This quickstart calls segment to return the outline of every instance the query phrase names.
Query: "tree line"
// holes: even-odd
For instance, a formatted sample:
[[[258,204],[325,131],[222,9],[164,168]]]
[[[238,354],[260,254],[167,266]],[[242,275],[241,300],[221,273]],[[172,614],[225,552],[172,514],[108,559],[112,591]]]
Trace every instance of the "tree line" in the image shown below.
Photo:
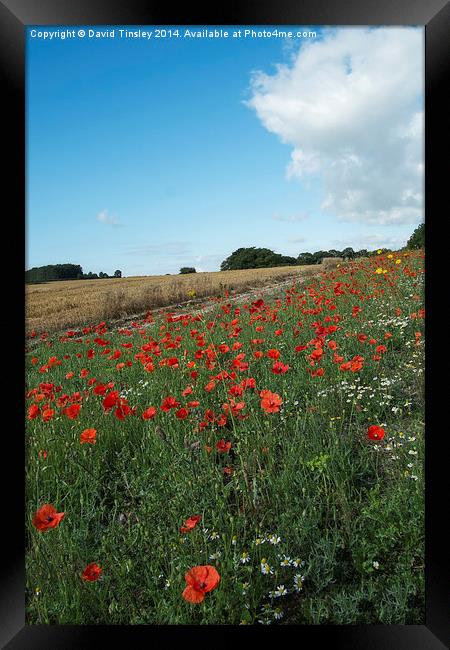
[[[337,257],[345,259],[354,259],[357,257],[362,257],[370,254],[367,250],[355,251],[350,246],[342,251],[334,249],[326,251],[317,251],[313,253],[307,252],[300,253],[297,257],[282,255],[266,248],[249,247],[247,248],[239,248],[223,261],[220,267],[220,271],[259,268],[267,268],[281,266],[292,266],[320,264],[323,259],[329,257]]]
[[[345,260],[352,260],[361,257],[367,257],[377,255],[379,250],[383,254],[393,252],[388,248],[383,248],[372,251],[365,249],[355,251],[352,247],[347,247],[342,250],[332,249],[327,251],[321,250],[313,253],[307,252],[302,252],[296,257],[287,256],[279,254],[267,248],[248,247],[246,248],[239,248],[223,261],[220,267],[220,271],[260,268],[295,265],[295,266],[320,264],[323,259],[333,257],[341,258]],[[406,244],[407,249],[421,248],[425,246],[425,224],[423,223],[416,228]]]
[[[68,264],[63,264],[49,265],[38,267],[34,267],[25,271],[25,283],[36,283],[62,280],[91,279],[122,278],[122,273],[119,269],[115,271],[113,277],[101,271],[97,274],[92,272],[84,273],[82,267],[79,265],[66,263]]]

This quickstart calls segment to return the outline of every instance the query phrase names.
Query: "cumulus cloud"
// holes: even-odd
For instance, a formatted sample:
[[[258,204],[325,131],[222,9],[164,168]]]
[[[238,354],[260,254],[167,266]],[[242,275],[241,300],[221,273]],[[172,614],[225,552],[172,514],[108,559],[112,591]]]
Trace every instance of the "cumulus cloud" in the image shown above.
[[[119,225],[119,222],[116,217],[113,216],[108,213],[108,210],[105,209],[98,213],[96,217],[97,221],[98,221],[103,224],[110,225]]]
[[[278,64],[275,74],[254,73],[251,82],[251,98],[245,103],[255,111],[264,127],[293,148],[286,172],[288,178],[294,178],[304,183],[315,177],[321,177],[324,190],[322,210],[345,221],[373,224],[398,224],[419,222],[423,216],[423,157],[424,117],[423,113],[424,53],[422,28],[388,28],[368,29],[343,28],[329,32],[321,40],[304,42],[289,64]]]

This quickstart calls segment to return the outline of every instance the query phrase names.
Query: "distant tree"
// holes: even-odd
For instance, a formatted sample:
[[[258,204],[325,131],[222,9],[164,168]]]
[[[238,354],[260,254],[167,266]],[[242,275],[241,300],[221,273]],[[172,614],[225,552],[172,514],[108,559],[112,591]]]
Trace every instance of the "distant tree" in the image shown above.
[[[309,252],[303,252],[305,253],[300,253],[297,259],[297,264],[302,265],[308,265],[315,264],[316,260],[313,254]]]
[[[115,270],[114,275],[115,278],[121,278],[122,276],[122,274],[121,270]]]
[[[182,267],[179,272],[181,274],[185,274],[196,273],[196,269],[193,267]]]
[[[408,241],[406,245],[407,249],[416,249],[425,247],[425,224],[421,223],[414,231]]]
[[[227,258],[223,261],[220,267],[222,271],[233,270],[259,268],[267,268],[279,266],[298,265],[296,258],[288,256],[284,256],[269,249],[265,248],[250,247],[248,248],[240,248],[235,251]]]
[[[317,251],[312,255],[313,259],[312,264],[320,264],[324,258],[332,256],[328,254],[328,251]]]
[[[108,273],[105,273],[101,271],[100,270],[99,277],[99,278],[104,279],[110,277],[106,274]]]
[[[338,250],[334,249],[330,249],[328,252],[329,256],[332,257],[342,257],[342,252]]]
[[[342,252],[342,257],[345,259],[350,259],[350,260],[354,259],[355,255],[355,251],[350,247],[346,247]]]
[[[64,264],[48,265],[40,267],[34,267],[25,272],[25,282],[45,282],[55,280],[60,280],[77,279],[77,277],[83,273],[81,265],[70,264]]]

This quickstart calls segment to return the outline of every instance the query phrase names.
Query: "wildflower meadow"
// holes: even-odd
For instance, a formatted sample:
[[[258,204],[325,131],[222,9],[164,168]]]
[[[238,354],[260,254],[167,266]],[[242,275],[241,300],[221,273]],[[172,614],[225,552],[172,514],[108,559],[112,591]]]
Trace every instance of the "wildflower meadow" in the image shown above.
[[[124,326],[102,321],[60,333],[32,332],[26,343],[26,607],[28,624],[230,625],[337,624],[420,624],[424,622],[424,250],[401,250],[347,262],[248,299],[226,292],[187,312],[167,313],[157,309]]]

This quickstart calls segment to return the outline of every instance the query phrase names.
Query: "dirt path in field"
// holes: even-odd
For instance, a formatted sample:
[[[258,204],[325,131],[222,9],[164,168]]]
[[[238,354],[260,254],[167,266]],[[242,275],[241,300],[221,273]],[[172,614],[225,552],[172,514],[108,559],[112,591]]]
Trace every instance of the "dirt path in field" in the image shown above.
[[[237,299],[239,302],[252,301],[265,296],[271,293],[278,293],[292,286],[294,282],[297,284],[304,284],[320,276],[324,271],[323,267],[318,267],[321,269],[316,272],[300,276],[293,276],[282,281],[265,286],[254,287],[241,292],[235,292],[231,293],[228,299],[223,299],[224,303],[228,300],[232,301]],[[204,297],[196,300],[191,300],[162,307],[158,309],[150,310],[154,315],[163,316],[169,314],[176,316],[184,315],[188,312],[195,315],[199,313],[210,311],[215,308],[217,302]],[[123,328],[128,326],[132,323],[141,320],[145,317],[145,313],[131,315],[121,319],[112,320],[108,323],[111,329]],[[150,326],[155,323],[142,323],[143,327]]]
[[[156,317],[164,316],[170,313],[175,316],[179,316],[188,312],[195,315],[213,310],[217,306],[217,301],[214,301],[210,298],[205,297],[197,299],[193,299],[169,305],[137,314],[128,315],[122,318],[107,321],[109,331],[129,327],[134,322],[142,321],[149,311]],[[268,294],[279,294],[294,283],[303,285],[320,276],[326,270],[322,266],[318,266],[317,272],[311,272],[307,274],[295,275],[278,282],[272,282],[266,286],[253,287],[240,292],[238,291],[230,293],[229,300],[242,302],[251,301],[261,298],[267,297]],[[40,342],[39,336],[34,339],[27,339],[26,349],[29,350],[37,346]],[[67,331],[67,327],[63,330],[54,332],[50,336],[55,337],[64,336]],[[152,327],[156,322],[150,323],[141,323],[140,328]],[[82,335],[82,330],[78,327],[71,328],[78,336]]]

